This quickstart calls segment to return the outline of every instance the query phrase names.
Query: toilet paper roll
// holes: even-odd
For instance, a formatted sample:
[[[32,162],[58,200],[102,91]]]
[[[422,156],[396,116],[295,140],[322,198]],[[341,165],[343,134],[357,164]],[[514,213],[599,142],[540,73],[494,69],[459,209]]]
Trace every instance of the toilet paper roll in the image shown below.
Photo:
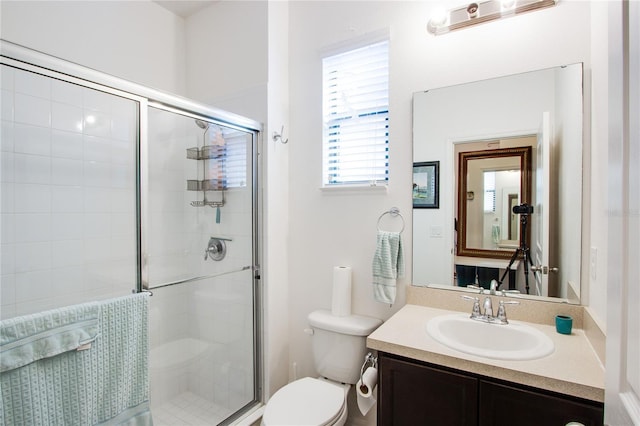
[[[333,316],[351,316],[351,276],[352,274],[351,267],[347,266],[335,266],[333,273],[332,309],[331,309]]]
[[[378,373],[377,368],[371,367],[365,370],[361,378],[356,385],[357,399],[358,408],[363,415],[366,415],[376,402],[377,381]]]

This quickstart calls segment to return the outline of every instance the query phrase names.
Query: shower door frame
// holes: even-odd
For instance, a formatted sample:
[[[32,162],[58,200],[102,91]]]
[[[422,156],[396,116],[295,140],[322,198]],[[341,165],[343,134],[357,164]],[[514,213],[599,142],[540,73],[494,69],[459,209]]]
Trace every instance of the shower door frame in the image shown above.
[[[252,270],[253,318],[254,399],[222,423],[226,424],[235,420],[261,404],[263,391],[263,331],[262,318],[263,314],[260,270],[262,262],[261,237],[262,197],[259,196],[261,167],[260,163],[263,132],[263,127],[260,122],[181,97],[153,89],[116,77],[0,39],[0,63],[15,68],[100,91],[135,101],[139,106],[137,123],[138,127],[136,146],[136,240],[137,250],[136,287],[133,292],[148,291],[148,270],[145,260],[146,254],[146,224],[143,220],[147,211],[145,190],[148,190],[146,155],[148,151],[148,107],[152,107],[212,122],[246,132],[252,135],[252,154],[251,158],[252,176]]]
[[[213,124],[227,127],[242,131],[252,135],[251,159],[252,175],[252,231],[253,239],[252,266],[251,264],[253,283],[252,289],[253,299],[253,321],[254,395],[254,399],[242,408],[223,421],[220,425],[230,424],[261,405],[263,396],[263,346],[262,303],[263,297],[261,283],[261,260],[260,239],[262,203],[259,194],[259,181],[262,132],[256,129],[251,129],[241,126],[230,121],[224,121],[214,115],[201,113],[193,110],[182,109],[174,104],[149,99],[144,114],[141,110],[141,120],[147,124],[149,107],[191,118],[204,120]],[[150,286],[147,259],[148,251],[145,227],[141,225],[140,245],[139,273],[140,275],[138,291],[147,291],[152,293],[156,289],[198,281],[244,270],[240,269],[213,275],[198,276],[191,278]],[[139,188],[142,192],[137,200],[140,204],[139,213],[139,220],[143,223],[148,224],[148,220],[143,220],[149,208],[148,203],[148,161],[144,161],[148,154],[148,135],[146,135],[141,140],[139,155],[142,160],[138,163],[140,167],[140,181]],[[261,128],[260,124],[255,122]]]

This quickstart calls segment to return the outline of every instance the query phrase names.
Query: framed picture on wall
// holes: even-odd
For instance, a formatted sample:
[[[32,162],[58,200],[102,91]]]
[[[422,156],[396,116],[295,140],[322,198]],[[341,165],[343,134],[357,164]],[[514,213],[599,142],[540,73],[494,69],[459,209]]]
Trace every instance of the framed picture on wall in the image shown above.
[[[439,208],[439,161],[432,161],[428,162],[419,162],[413,164],[413,208]]]

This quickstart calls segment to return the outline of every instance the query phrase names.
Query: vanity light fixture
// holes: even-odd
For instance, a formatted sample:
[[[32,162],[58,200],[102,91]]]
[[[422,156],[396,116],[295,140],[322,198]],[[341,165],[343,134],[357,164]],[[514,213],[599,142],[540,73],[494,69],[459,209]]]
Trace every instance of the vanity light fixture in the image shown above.
[[[482,2],[473,2],[463,6],[443,12],[441,11],[436,11],[429,21],[427,26],[427,30],[434,35],[438,35],[477,24],[511,16],[526,12],[548,7],[555,6],[558,0],[489,0]]]

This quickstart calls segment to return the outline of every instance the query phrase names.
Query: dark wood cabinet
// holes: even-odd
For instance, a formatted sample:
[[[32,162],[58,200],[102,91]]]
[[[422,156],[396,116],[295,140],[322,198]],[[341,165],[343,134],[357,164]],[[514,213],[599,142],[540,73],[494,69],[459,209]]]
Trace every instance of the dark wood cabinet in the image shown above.
[[[478,425],[478,392],[477,379],[398,359],[391,358],[379,354],[379,377],[378,426],[423,425],[457,425],[474,426]]]
[[[409,426],[423,425],[446,426],[515,426],[563,426],[572,421],[579,422],[587,426],[599,426],[603,424],[603,404],[562,395],[542,390],[505,382],[469,373],[442,367],[380,352],[379,356],[378,411],[378,425]]]
[[[603,422],[603,407],[595,403],[591,404],[544,393],[518,388],[514,386],[494,383],[480,379],[480,426],[507,425],[513,425],[516,418],[518,426],[565,425],[571,422],[578,422],[586,426],[601,426]]]

